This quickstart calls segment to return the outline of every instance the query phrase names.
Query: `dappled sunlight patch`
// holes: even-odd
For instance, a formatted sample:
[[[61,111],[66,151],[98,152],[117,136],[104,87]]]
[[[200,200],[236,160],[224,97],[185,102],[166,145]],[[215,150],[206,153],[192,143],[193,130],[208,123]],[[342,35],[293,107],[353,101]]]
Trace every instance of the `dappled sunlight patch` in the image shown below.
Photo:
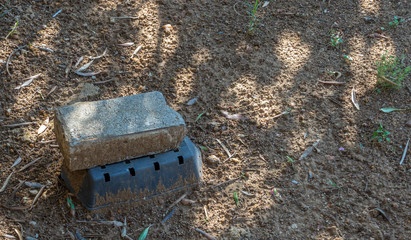
[[[187,68],[183,68],[179,70],[177,74],[173,80],[175,81],[175,87],[177,95],[176,99],[174,100],[177,102],[184,102],[188,101],[191,96],[192,98],[192,91],[194,87],[194,74],[191,68],[189,67]]]
[[[273,96],[271,87],[267,87],[259,88],[257,76],[252,75],[248,74],[244,74],[235,82],[231,85],[227,93],[227,97],[224,101],[224,104],[232,108],[233,113],[239,113],[243,114],[252,119],[256,121],[260,124],[269,120],[274,116],[276,112],[280,111],[279,107],[275,100]]]
[[[279,35],[279,43],[275,47],[275,51],[279,60],[283,62],[283,67],[285,67],[284,72],[287,72],[289,77],[284,80],[291,80],[290,77],[294,77],[297,73],[306,63],[309,59],[311,55],[311,48],[309,44],[303,43],[297,33],[289,31],[285,31]]]
[[[380,10],[380,1],[378,0],[359,0],[359,5],[361,12],[367,13],[370,14],[377,14]]]
[[[365,36],[360,35],[356,35],[349,39],[349,42],[351,51],[349,55],[352,59],[349,64],[350,71],[353,79],[358,79],[357,82],[354,82],[354,86],[358,91],[364,92],[375,88],[377,79],[376,74],[376,62],[380,60],[383,54],[394,55],[395,53],[395,49],[393,40],[389,37],[382,39],[371,39],[372,43],[366,43],[370,40]],[[374,66],[373,68],[368,68],[369,65]],[[364,69],[369,69],[365,72]]]
[[[210,51],[208,49],[202,48],[200,49],[199,49],[193,54],[192,58],[192,62],[195,66],[199,66],[201,64],[207,63],[210,58]]]

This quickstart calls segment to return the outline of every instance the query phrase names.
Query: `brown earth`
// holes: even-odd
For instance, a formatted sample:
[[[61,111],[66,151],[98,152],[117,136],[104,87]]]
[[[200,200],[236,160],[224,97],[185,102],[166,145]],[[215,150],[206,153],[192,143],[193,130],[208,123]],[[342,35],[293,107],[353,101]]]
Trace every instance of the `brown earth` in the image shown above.
[[[377,84],[376,63],[385,52],[398,57],[405,56],[404,63],[410,65],[410,15],[411,3],[406,0],[289,1],[273,0],[257,10],[258,25],[252,33],[248,32],[250,7],[243,2],[202,0],[194,1],[172,0],[143,1],[137,0],[50,1],[32,0],[2,0],[0,14],[0,79],[0,155],[0,186],[6,186],[0,194],[0,236],[18,236],[15,229],[27,236],[42,239],[70,239],[77,230],[86,239],[120,239],[121,228],[94,221],[127,221],[127,234],[135,240],[151,224],[147,239],[199,239],[203,237],[193,229],[198,228],[220,239],[406,239],[411,235],[410,174],[410,149],[403,165],[399,165],[411,128],[405,124],[411,117],[409,111],[382,113],[379,109],[383,107],[411,108],[411,77],[405,78],[404,87],[398,90],[380,88]],[[169,211],[169,207],[182,193],[151,199],[133,206],[123,206],[95,212],[86,211],[74,197],[75,212],[72,217],[66,199],[69,193],[59,179],[62,156],[54,141],[53,124],[53,108],[72,101],[107,99],[155,90],[162,92],[172,108],[182,114],[188,126],[188,135],[197,145],[207,147],[203,152],[203,182],[186,197],[197,202],[190,205],[177,204],[175,212],[167,222],[159,223]],[[36,194],[32,189],[19,185],[20,181],[30,181],[48,185],[32,209],[9,209],[5,206],[30,206]],[[73,71],[91,60],[87,57],[101,55],[107,49],[106,53],[83,72],[102,72],[92,77],[80,76]],[[371,141],[372,134],[378,129],[379,123],[383,125],[391,141]],[[340,72],[342,85],[325,85],[318,81],[336,80],[328,72]],[[341,34],[342,42],[333,48],[330,41],[332,32]],[[298,160],[305,150],[318,140],[319,144],[305,159]],[[28,85],[16,90],[28,77],[42,73]],[[352,88],[361,107],[358,111],[351,102]],[[396,15],[403,20],[397,27],[387,27]],[[222,112],[241,115],[243,119],[231,121]],[[230,159],[217,140],[221,141],[235,157]],[[37,134],[39,127],[49,117],[46,131]],[[33,124],[11,128],[6,125],[33,121]],[[12,35],[5,38],[18,19],[18,25]],[[21,172],[17,170],[36,159],[35,163]],[[199,101],[188,107],[187,102],[197,96]],[[12,165],[19,156],[23,161],[11,170]],[[238,193],[239,205],[234,202],[233,193]],[[74,69],[75,64],[82,55],[85,59]],[[215,162],[207,159],[212,155],[219,159]],[[141,49],[131,58],[134,51],[141,44]],[[353,61],[345,61],[343,55],[351,57]],[[133,42],[128,48],[118,45]],[[6,179],[14,169],[14,173],[6,184]],[[131,19],[117,18],[125,16],[136,17]],[[289,114],[277,115],[289,109]]]

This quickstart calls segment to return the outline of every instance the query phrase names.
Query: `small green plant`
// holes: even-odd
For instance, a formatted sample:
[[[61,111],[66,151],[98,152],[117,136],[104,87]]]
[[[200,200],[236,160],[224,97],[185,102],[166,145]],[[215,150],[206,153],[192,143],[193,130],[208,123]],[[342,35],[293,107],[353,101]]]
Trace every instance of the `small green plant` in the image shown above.
[[[248,28],[248,32],[251,34],[253,33],[256,28],[258,21],[256,14],[259,6],[259,0],[255,0],[255,2],[251,12],[250,13],[250,19]]]
[[[400,23],[404,21],[404,19],[399,18],[396,16],[395,16],[393,21],[389,22],[389,27],[392,28],[396,28]]]
[[[288,164],[289,163],[294,163],[294,161],[291,157],[287,156],[286,156]]]
[[[376,142],[381,142],[385,140],[388,142],[390,142],[390,138],[389,140],[388,135],[391,133],[387,131],[383,128],[381,121],[377,130],[373,132],[373,137],[372,135],[371,140],[378,141]]]
[[[342,41],[343,43],[342,36],[341,32],[335,31],[336,30],[331,30],[331,44],[334,48],[335,47],[342,43]]]
[[[333,187],[340,189],[341,189],[341,187],[335,183],[333,183],[330,179],[329,181]]]
[[[377,67],[377,80],[379,85],[383,87],[389,88],[393,88],[398,89],[402,87],[402,83],[407,76],[408,76],[411,71],[411,66],[406,67],[402,60],[404,57],[403,55],[400,59],[393,56],[388,56],[385,54],[381,57],[381,61],[376,61]]]
[[[6,39],[14,33],[19,23],[18,19],[14,25],[11,30],[5,38]]]

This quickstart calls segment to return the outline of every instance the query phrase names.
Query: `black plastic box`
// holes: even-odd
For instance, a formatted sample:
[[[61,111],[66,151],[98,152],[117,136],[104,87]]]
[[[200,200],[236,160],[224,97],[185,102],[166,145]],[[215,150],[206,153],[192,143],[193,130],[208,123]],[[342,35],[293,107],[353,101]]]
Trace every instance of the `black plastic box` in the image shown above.
[[[181,143],[179,148],[164,153],[137,158],[103,166],[84,170],[81,179],[73,179],[73,174],[69,173],[63,168],[61,175],[70,191],[74,193],[83,205],[88,209],[96,209],[116,204],[129,203],[161,194],[178,190],[195,185],[200,179],[202,175],[201,168],[202,164],[201,159],[201,153],[197,147],[186,137]],[[76,192],[71,182],[80,181],[80,186]]]

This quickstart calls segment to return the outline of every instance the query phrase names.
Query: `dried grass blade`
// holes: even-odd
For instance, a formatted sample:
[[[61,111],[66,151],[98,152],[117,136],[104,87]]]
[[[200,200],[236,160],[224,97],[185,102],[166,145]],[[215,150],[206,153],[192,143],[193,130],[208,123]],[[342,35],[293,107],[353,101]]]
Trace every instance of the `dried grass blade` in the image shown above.
[[[97,72],[91,72],[85,73],[77,71],[75,71],[76,74],[82,76],[87,76],[85,77],[90,76],[92,76],[97,75],[101,73],[101,71]]]
[[[34,79],[38,78],[41,74],[42,73],[35,75],[25,79],[29,79],[23,83],[19,86],[14,89],[18,89],[17,90],[19,89],[27,86],[31,84]]]
[[[107,48],[106,48],[103,53],[104,54],[98,55],[100,56],[92,57],[91,56],[88,58],[92,59],[92,60],[101,58],[106,55],[107,51]]]
[[[126,43],[118,44],[118,46],[128,47],[134,45],[134,43],[132,42],[128,42]]]
[[[221,145],[223,149],[227,154],[230,159],[232,156],[232,155],[229,151],[227,147],[218,139],[215,140]]]
[[[81,63],[84,58],[82,55],[77,61],[75,65],[74,64],[74,68],[75,68]]]
[[[140,50],[142,47],[142,45],[139,45],[134,51],[130,58],[133,58],[135,54],[137,54]]]
[[[2,188],[0,189],[0,193],[4,191],[6,188],[8,184],[8,183],[10,180],[14,172],[15,171],[11,172],[9,176],[8,176],[3,184]]]
[[[360,110],[359,104],[356,99],[355,90],[353,87],[351,94],[351,99],[354,105],[357,109],[358,110]]]
[[[35,205],[39,198],[42,194],[43,193],[46,186],[45,184],[39,191],[35,197],[31,205],[30,209],[32,209]]]
[[[402,164],[405,159],[409,144],[410,139],[408,139],[407,143],[404,149],[404,150],[400,163],[401,166]]]
[[[333,85],[341,85],[345,84],[345,82],[331,81],[325,81],[319,80],[317,81],[324,84]]]
[[[16,127],[25,126],[33,124],[36,124],[36,122],[25,122],[23,123],[10,124],[2,126],[4,127],[8,127],[11,128]]]
[[[19,170],[17,171],[20,172],[26,169],[35,163],[43,157],[38,157],[40,158],[37,158],[32,161],[24,166]]]
[[[22,159],[21,157],[18,157],[15,161],[11,167],[12,168],[16,166],[21,163]]]
[[[168,207],[167,210],[171,209],[173,207],[177,204],[183,199],[187,196],[188,193],[187,192],[185,193],[179,198]]]
[[[88,63],[82,66],[78,69],[77,68],[76,72],[80,72],[85,70],[89,67],[90,67],[94,60],[93,60]]]

